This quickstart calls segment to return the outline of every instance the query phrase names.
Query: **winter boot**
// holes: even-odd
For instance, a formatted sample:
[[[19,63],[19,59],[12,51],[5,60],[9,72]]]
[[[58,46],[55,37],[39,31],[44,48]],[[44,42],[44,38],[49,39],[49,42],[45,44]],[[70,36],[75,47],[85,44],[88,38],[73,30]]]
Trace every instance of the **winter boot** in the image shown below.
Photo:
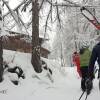
[[[86,91],[88,95],[90,94],[93,87],[93,83],[92,80],[88,79],[87,79],[85,84],[86,86]]]
[[[82,91],[86,91],[86,84],[85,86],[86,79],[83,79],[82,77],[81,84],[81,89]]]

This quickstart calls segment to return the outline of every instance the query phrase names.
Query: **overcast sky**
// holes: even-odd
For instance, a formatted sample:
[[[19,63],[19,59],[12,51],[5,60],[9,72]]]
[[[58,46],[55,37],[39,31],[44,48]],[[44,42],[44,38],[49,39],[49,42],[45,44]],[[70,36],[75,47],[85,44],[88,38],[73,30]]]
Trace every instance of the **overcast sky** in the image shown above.
[[[19,3],[22,2],[23,0],[6,0],[6,1],[9,1],[9,4],[12,9],[14,9]],[[71,1],[74,1],[74,2],[81,2],[82,0],[71,0]],[[7,12],[7,9],[6,8],[4,9],[6,13]],[[58,0],[58,1],[63,1],[63,0]],[[70,0],[69,1],[70,1]]]
[[[13,8],[16,7],[20,2],[24,0],[8,0],[9,1],[9,4],[11,8]],[[78,2],[83,0],[71,0],[72,1]],[[63,1],[63,0],[59,0],[59,1]],[[70,1],[70,0],[69,0]]]
[[[14,9],[20,2],[21,1],[23,0],[6,0],[9,1],[10,8]],[[4,12],[7,12],[7,8],[4,8]]]

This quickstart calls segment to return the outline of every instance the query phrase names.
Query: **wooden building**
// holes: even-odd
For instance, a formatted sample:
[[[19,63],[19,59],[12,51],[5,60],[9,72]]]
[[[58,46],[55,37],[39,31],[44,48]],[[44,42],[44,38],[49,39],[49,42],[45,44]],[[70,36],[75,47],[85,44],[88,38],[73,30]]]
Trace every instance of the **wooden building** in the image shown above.
[[[4,49],[18,51],[27,53],[31,53],[32,51],[32,45],[31,40],[32,40],[30,36],[29,38],[29,36],[25,34],[21,34],[13,32],[9,32],[10,34],[10,35],[3,39],[3,47]],[[48,54],[50,54],[50,51],[45,48],[41,47],[40,52],[41,56],[47,58],[48,58]],[[39,39],[40,47],[44,41],[44,39],[43,38],[39,38]]]

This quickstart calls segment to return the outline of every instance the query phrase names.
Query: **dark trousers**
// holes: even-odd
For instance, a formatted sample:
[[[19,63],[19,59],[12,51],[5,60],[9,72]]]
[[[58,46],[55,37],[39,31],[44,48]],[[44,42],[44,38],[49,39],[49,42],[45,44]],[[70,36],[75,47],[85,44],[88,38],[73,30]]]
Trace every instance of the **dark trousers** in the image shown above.
[[[80,70],[81,70],[82,78],[85,78],[83,79],[87,78],[88,72],[88,67],[81,67]]]
[[[86,89],[85,83],[87,79],[88,73],[88,67],[86,66],[87,67],[82,67],[80,68],[82,76],[81,83],[81,87],[82,91],[85,91]]]

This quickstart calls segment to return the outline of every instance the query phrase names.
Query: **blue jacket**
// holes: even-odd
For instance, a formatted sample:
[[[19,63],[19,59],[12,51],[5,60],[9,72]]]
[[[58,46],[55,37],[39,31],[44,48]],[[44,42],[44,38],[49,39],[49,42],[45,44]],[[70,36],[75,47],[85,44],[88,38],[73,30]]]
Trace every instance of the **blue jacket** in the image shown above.
[[[92,52],[89,63],[88,72],[89,70],[89,75],[93,74],[91,75],[93,75],[95,62],[97,59],[97,61],[99,65],[99,70],[100,68],[100,41],[99,43],[95,45],[92,51]]]

